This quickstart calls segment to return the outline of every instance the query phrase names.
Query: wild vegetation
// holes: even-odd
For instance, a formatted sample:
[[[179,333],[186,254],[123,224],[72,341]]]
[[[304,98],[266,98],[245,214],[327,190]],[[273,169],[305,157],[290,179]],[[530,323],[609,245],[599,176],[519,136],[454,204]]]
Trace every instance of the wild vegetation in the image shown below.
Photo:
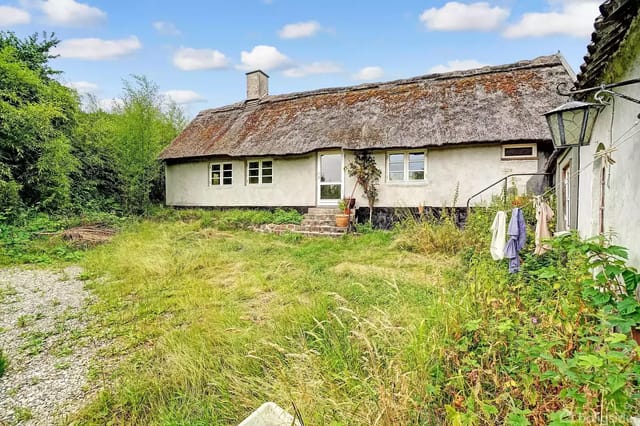
[[[571,235],[553,241],[553,250],[538,258],[526,247],[522,273],[509,275],[505,262],[494,262],[489,255],[489,224],[498,205],[472,213],[464,229],[459,229],[451,217],[409,219],[391,233],[360,226],[361,235],[334,239],[307,239],[294,234],[268,235],[247,231],[251,226],[266,223],[298,223],[302,218],[296,211],[206,211],[157,209],[152,203],[162,199],[162,171],[155,159],[158,153],[184,125],[183,113],[160,96],[156,85],[139,75],[124,82],[123,104],[107,113],[59,83],[49,65],[50,49],[59,42],[52,36],[34,36],[21,40],[11,33],[0,32],[0,221],[0,264],[81,262],[88,286],[98,298],[91,308],[91,335],[110,342],[92,368],[92,380],[103,389],[72,421],[93,424],[234,424],[269,399],[293,411],[293,404],[307,424],[395,424],[514,425],[622,424],[640,409],[638,347],[628,334],[640,324],[640,308],[634,296],[640,276],[625,263],[626,250],[600,241],[582,241]],[[87,222],[105,224],[120,231],[110,243],[88,250],[61,238],[60,231]],[[9,362],[0,350],[0,370]],[[376,170],[369,171],[375,191]]]
[[[340,239],[303,239],[296,235],[266,235],[218,227],[220,217],[234,212],[167,211],[153,220],[140,222],[123,231],[112,243],[86,253],[87,280],[100,301],[93,307],[93,334],[113,341],[106,356],[120,362],[94,365],[94,379],[106,389],[76,418],[83,423],[128,422],[145,424],[188,423],[228,424],[240,421],[263,402],[271,399],[291,411],[294,403],[307,424],[478,424],[620,424],[638,409],[638,348],[627,332],[640,323],[640,308],[615,290],[593,291],[623,284],[632,295],[640,279],[636,271],[624,265],[625,249],[567,236],[554,242],[554,250],[541,257],[526,254],[522,273],[510,276],[505,263],[490,260],[486,232],[477,233],[492,217],[485,213],[475,213],[460,236],[465,242],[454,256],[449,246],[415,245],[409,253],[399,242],[416,234],[416,227],[444,228],[435,233],[454,232],[448,225],[428,220],[388,232],[376,231]],[[604,268],[594,279],[589,269],[595,265]]]

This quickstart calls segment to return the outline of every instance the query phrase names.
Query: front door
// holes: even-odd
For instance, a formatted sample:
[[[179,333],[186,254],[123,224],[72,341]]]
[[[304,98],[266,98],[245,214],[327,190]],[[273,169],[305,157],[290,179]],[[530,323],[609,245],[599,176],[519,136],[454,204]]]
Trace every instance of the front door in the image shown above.
[[[336,205],[342,197],[343,191],[343,156],[341,152],[333,152],[329,153],[318,153],[318,205]]]

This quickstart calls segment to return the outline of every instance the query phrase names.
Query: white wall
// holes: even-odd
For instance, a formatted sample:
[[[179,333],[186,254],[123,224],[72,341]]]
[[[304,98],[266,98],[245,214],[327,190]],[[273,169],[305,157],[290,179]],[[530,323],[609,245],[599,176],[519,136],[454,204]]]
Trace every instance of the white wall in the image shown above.
[[[288,159],[273,158],[273,184],[251,185],[246,184],[246,162],[242,160],[219,160],[225,162],[231,162],[233,166],[233,185],[210,186],[209,166],[213,160],[183,163],[166,166],[166,205],[175,206],[315,206],[316,164],[316,154],[307,156]]]
[[[381,151],[375,152],[376,161],[383,174],[379,190],[379,200],[375,205],[382,207],[416,207],[421,203],[426,206],[439,207],[446,206],[451,207],[456,189],[459,183],[459,193],[455,206],[464,207],[469,197],[487,186],[512,173],[538,173],[538,160],[501,160],[502,151],[500,145],[494,146],[479,146],[432,148],[427,150],[427,160],[426,181],[418,183],[412,182],[401,183],[389,182],[386,177],[385,153]],[[472,200],[472,205],[491,201],[491,194],[500,194],[503,186],[498,184],[495,188]],[[509,188],[514,182],[520,194],[525,192],[526,182],[531,178],[526,176],[509,179]],[[355,181],[351,178],[346,177],[345,191],[348,196],[351,192]],[[366,206],[367,202],[362,192],[358,189],[356,198],[359,206]],[[348,152],[345,160],[350,161],[354,156]]]
[[[317,153],[308,156],[284,159],[273,158],[273,183],[269,185],[247,185],[246,180],[246,160],[223,160],[233,164],[233,185],[210,186],[209,167],[212,160],[166,165],[166,204],[175,206],[315,206],[317,191]],[[417,207],[420,203],[433,207],[451,206],[456,189],[459,183],[459,194],[455,206],[465,207],[467,198],[510,173],[536,173],[538,166],[538,160],[501,160],[501,145],[427,149],[426,182],[389,182],[386,177],[386,155],[383,150],[374,153],[378,166],[383,172],[379,190],[379,199],[376,203],[376,207]],[[509,186],[515,183],[519,192],[524,194],[526,183],[530,178],[526,176],[510,179]],[[345,173],[344,196],[350,196],[356,181]],[[367,206],[366,200],[359,187],[356,193],[357,206]],[[490,191],[474,199],[472,204],[490,201],[492,192]],[[352,152],[344,152],[344,165],[353,159]],[[498,194],[502,192],[502,185],[494,187],[493,193]]]
[[[590,145],[580,148],[580,161],[581,165],[578,216],[578,229],[582,237],[590,237],[598,234],[598,204],[600,191],[598,172],[594,173],[594,156],[600,143],[606,148],[615,145],[615,151],[611,154],[616,163],[610,166],[605,191],[605,207],[604,216],[605,232],[614,232],[614,243],[627,247],[630,251],[630,259],[633,266],[640,267],[640,132],[640,124],[638,120],[640,105],[616,97],[614,107],[608,106],[601,112],[596,123]],[[640,84],[613,89],[640,100]],[[636,62],[636,66],[630,70],[623,80],[640,77],[640,63]],[[612,132],[610,132],[612,112],[615,108]]]

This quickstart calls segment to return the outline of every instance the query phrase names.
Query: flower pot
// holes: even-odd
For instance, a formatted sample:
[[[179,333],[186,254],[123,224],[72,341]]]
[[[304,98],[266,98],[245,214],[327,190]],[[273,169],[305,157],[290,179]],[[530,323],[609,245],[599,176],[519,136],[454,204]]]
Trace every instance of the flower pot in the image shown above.
[[[341,214],[337,214],[336,217],[336,226],[339,227],[343,228],[348,226],[350,217],[349,215]]]

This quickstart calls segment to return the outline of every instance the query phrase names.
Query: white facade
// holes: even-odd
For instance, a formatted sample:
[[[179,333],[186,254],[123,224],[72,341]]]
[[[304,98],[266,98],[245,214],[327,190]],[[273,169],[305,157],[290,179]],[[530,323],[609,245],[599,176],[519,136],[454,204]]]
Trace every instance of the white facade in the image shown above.
[[[580,165],[577,216],[577,227],[582,237],[597,236],[601,231],[612,236],[615,244],[627,247],[630,252],[630,264],[640,268],[640,122],[638,118],[640,111],[640,105],[615,97],[614,104],[607,106],[600,114],[595,125],[590,144],[580,148]],[[616,91],[640,100],[640,83],[614,89]],[[635,66],[629,70],[622,80],[640,78],[640,63],[636,62]],[[616,163],[610,163],[597,152],[606,152]]]
[[[355,181],[343,171],[345,165],[354,158],[353,153],[339,150],[318,152],[304,156],[251,159],[227,159],[219,158],[166,165],[166,204],[172,206],[263,207],[302,207],[326,204],[335,206],[336,200],[325,200],[321,199],[322,186],[327,184],[321,172],[323,154],[342,159],[340,174],[333,170],[329,174],[339,176],[333,190],[340,192],[340,198],[351,196]],[[455,206],[463,207],[470,196],[508,175],[515,173],[537,173],[539,163],[538,159],[503,159],[503,147],[498,144],[484,146],[446,147],[424,149],[375,151],[374,155],[378,166],[383,173],[379,188],[379,197],[375,207],[416,207],[420,205],[436,207],[453,206],[453,199],[457,189],[458,193]],[[411,153],[419,154],[412,157],[424,158],[424,179],[416,180],[406,179],[392,180],[389,175],[390,159]],[[249,183],[249,164],[261,160],[271,162],[271,183]],[[212,181],[212,164],[221,174],[225,164],[231,173],[227,175],[227,182]],[[528,176],[509,179],[508,186],[515,185],[520,193],[524,193]],[[492,194],[498,194],[504,188],[498,184],[493,191],[488,191],[474,200],[472,204],[490,200]],[[358,206],[367,206],[367,202],[359,187],[355,194]],[[328,183],[334,182],[335,176]],[[335,162],[331,168],[336,169]]]

